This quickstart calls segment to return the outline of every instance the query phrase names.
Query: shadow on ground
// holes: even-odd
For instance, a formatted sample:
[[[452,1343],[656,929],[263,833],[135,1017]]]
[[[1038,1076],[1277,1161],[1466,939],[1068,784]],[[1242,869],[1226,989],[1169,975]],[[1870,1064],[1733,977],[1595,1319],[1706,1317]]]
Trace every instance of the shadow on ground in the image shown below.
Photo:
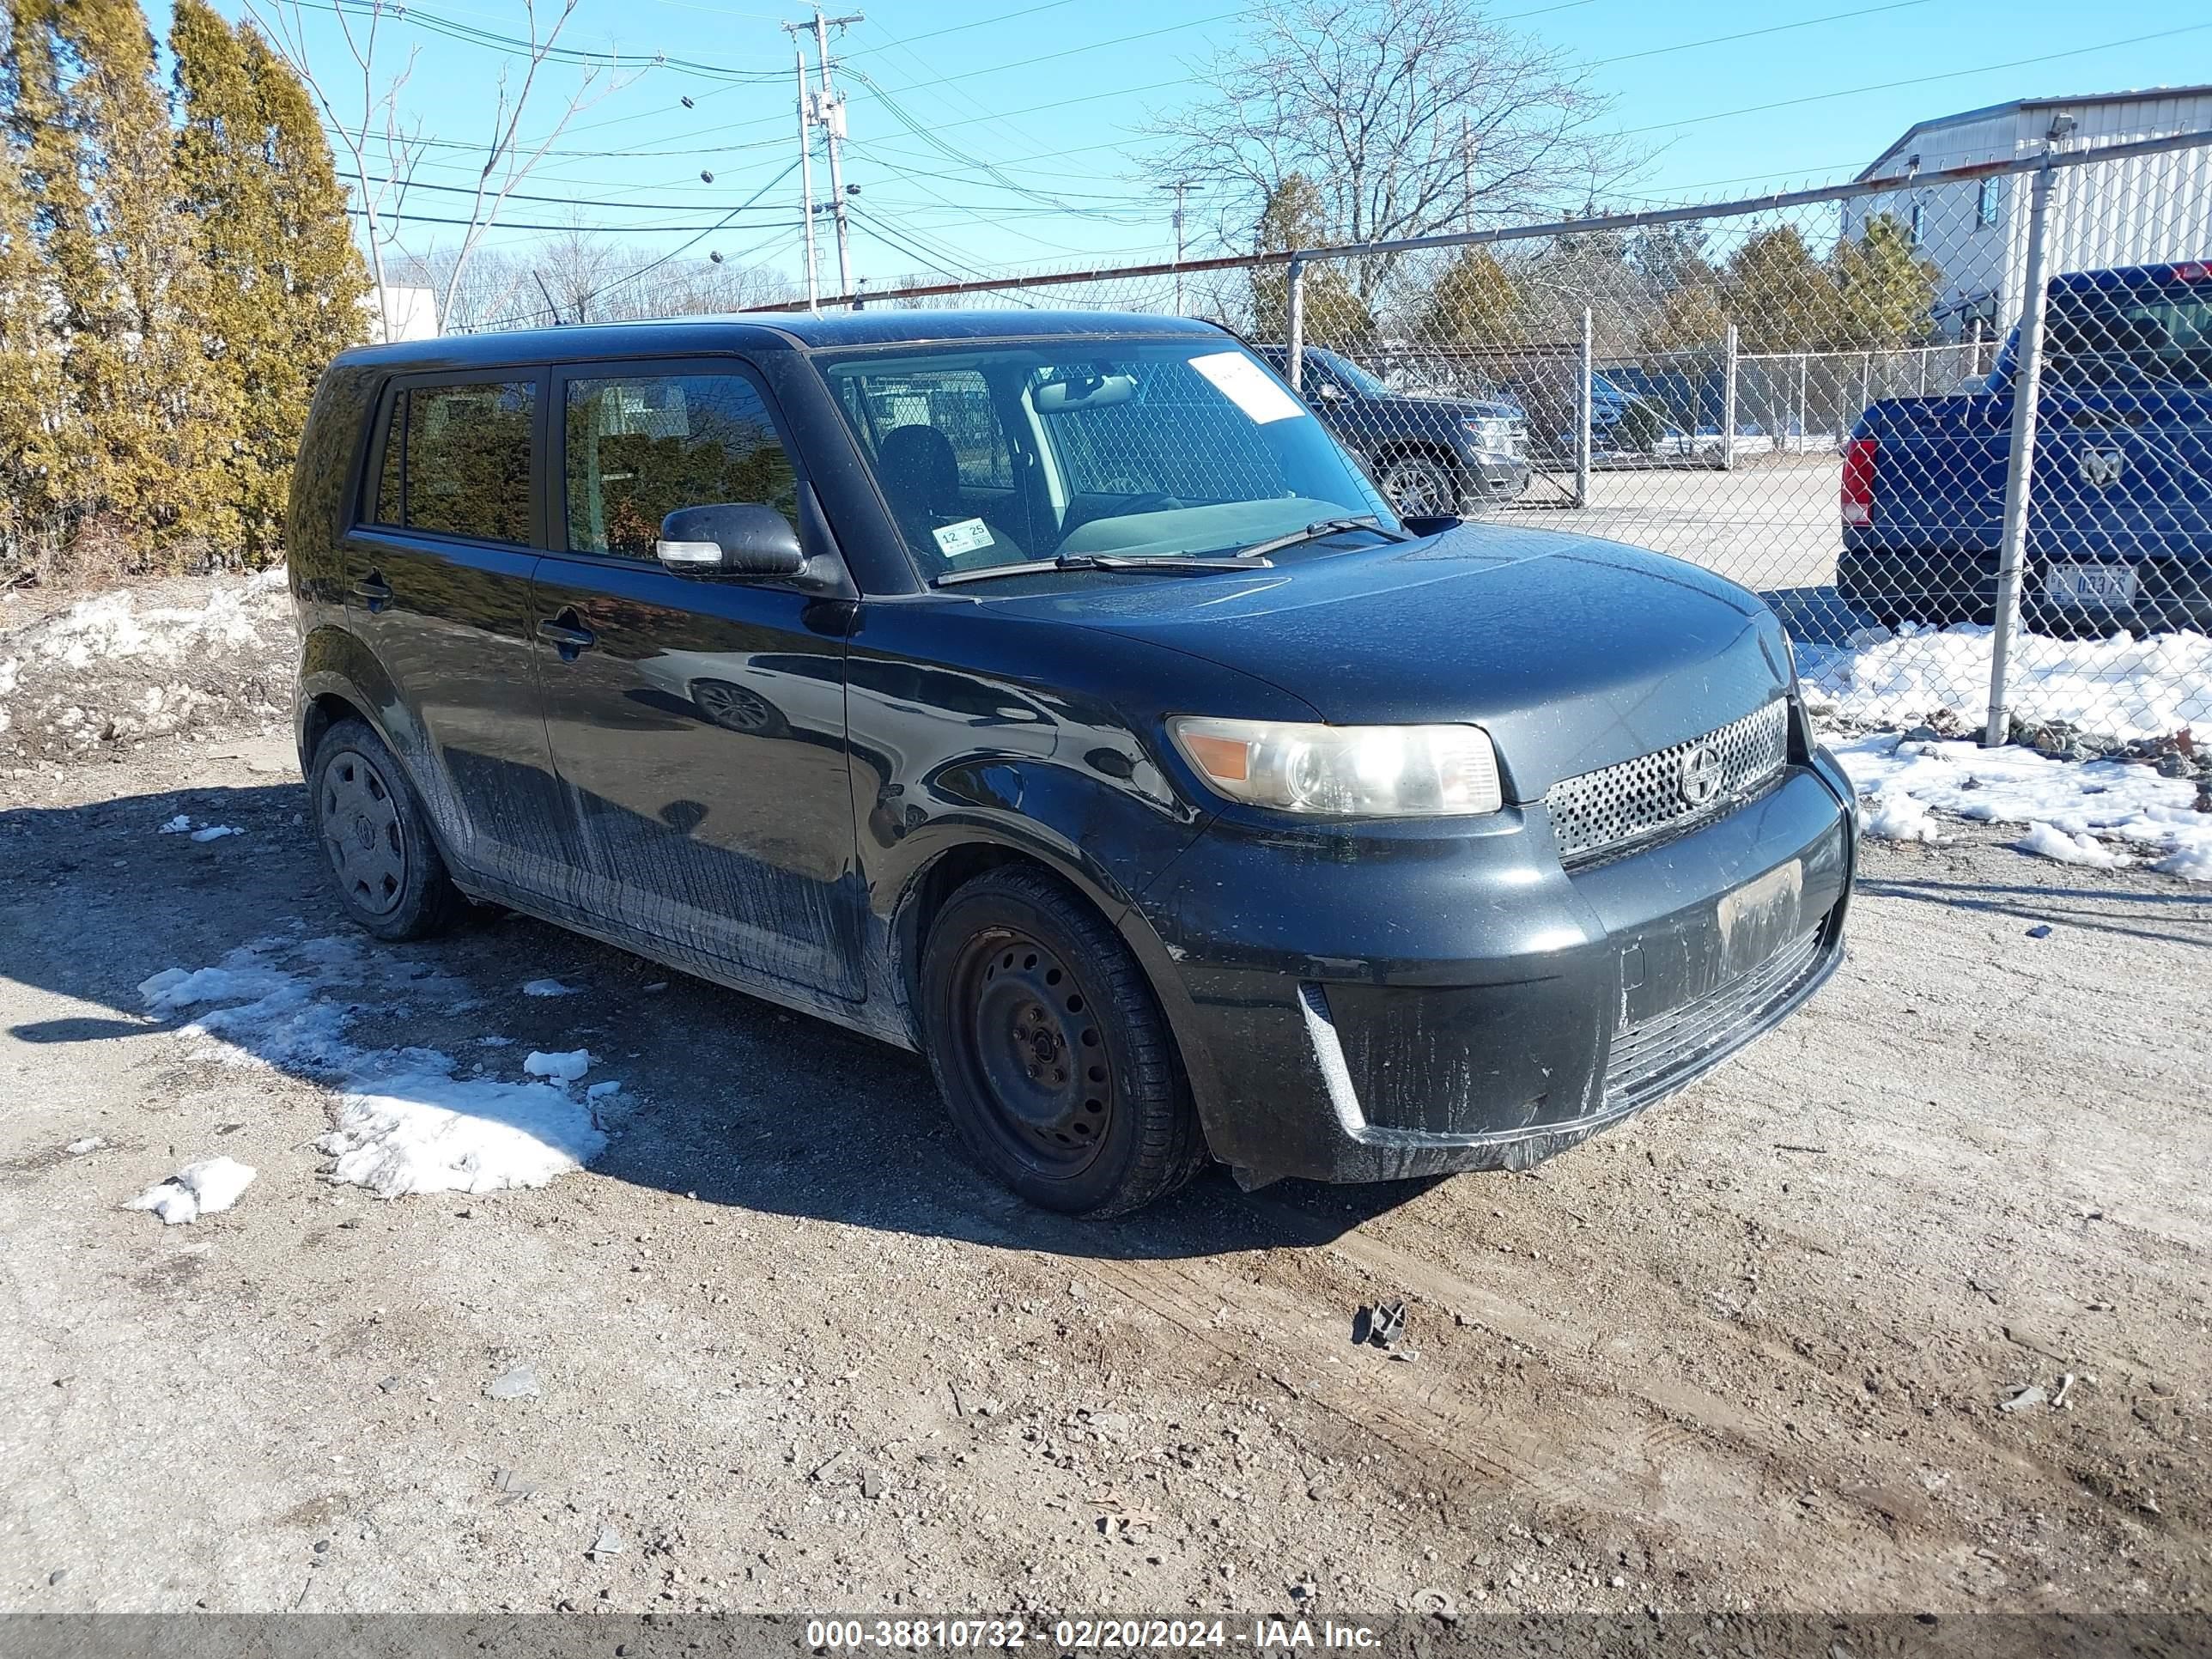
[[[1076,1224],[1030,1209],[975,1172],[957,1146],[927,1067],[916,1056],[514,914],[480,908],[450,936],[412,945],[379,945],[343,919],[303,825],[304,792],[295,784],[184,790],[66,806],[0,811],[0,969],[19,983],[114,1011],[26,1020],[7,1028],[19,1042],[88,1044],[184,1024],[206,1008],[149,1019],[137,986],[163,968],[204,968],[297,919],[307,939],[331,934],[356,941],[392,996],[356,1009],[347,1037],[366,1049],[417,1044],[469,1058],[487,1033],[516,1039],[497,1053],[511,1071],[529,1048],[592,1047],[636,1107],[594,1172],[722,1206],[831,1221],[895,1235],[942,1237],[1078,1258],[1158,1259],[1322,1244],[1425,1191],[1433,1182],[1338,1188],[1287,1182],[1254,1204],[1218,1171],[1141,1215],[1108,1224]],[[243,832],[204,844],[157,829],[179,811]],[[572,998],[524,998],[521,985],[544,977],[580,988]],[[408,988],[455,982],[466,993],[413,1008]],[[325,1085],[337,1079],[309,1064],[290,1060],[278,1067]]]

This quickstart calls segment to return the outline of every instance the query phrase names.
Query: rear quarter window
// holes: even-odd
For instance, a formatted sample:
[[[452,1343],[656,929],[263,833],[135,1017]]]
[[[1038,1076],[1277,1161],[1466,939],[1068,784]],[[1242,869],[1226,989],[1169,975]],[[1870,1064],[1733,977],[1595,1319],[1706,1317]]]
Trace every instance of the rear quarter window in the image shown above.
[[[410,385],[394,392],[376,473],[373,516],[377,523],[469,539],[526,545],[531,542],[531,464],[537,392],[534,380]]]

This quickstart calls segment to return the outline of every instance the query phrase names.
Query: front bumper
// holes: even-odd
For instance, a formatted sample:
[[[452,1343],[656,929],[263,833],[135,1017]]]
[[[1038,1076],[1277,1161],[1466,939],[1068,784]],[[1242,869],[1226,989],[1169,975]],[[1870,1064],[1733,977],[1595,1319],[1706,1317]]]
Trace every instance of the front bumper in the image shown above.
[[[1461,454],[1460,463],[1462,507],[1464,511],[1516,500],[1527,490],[1531,474],[1527,461],[1507,453],[1480,451]]]
[[[1218,821],[1138,902],[1172,964],[1162,988],[1213,1153],[1251,1185],[1288,1176],[1351,1182],[1534,1164],[1677,1090],[1776,1024],[1820,986],[1838,965],[1856,853],[1850,784],[1830,758],[1818,753],[1763,798],[1683,836],[1574,873],[1561,871],[1541,806],[1507,811],[1480,833],[1445,836],[1407,825],[1348,833],[1334,848],[1304,837],[1294,843]],[[1767,890],[1796,861],[1795,903],[1765,908],[1753,928],[1729,896]]]
[[[1988,624],[1993,620],[1998,591],[1999,556],[1994,549],[1893,548],[1870,539],[1866,532],[1847,531],[1838,567],[1837,592],[1844,602],[1875,617],[1942,625],[1959,623]],[[2131,564],[2136,575],[2137,598],[2131,606],[2064,605],[2045,597],[2050,558],[2038,552],[2023,567],[2021,586],[2021,616],[2030,630],[2059,636],[2124,629],[2139,635],[2166,631],[2212,629],[2212,555],[2161,556],[2083,551],[2074,562]]]

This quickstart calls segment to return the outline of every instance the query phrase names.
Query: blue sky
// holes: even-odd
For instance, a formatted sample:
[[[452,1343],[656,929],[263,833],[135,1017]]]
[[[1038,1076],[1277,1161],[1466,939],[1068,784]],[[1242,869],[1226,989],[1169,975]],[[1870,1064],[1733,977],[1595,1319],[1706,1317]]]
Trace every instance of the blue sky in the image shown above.
[[[836,43],[851,103],[847,168],[863,216],[883,228],[856,238],[857,268],[878,285],[918,272],[1166,258],[1173,249],[1167,197],[1138,176],[1147,115],[1183,101],[1190,68],[1237,36],[1242,10],[1230,0],[859,0],[836,8],[867,13]],[[1668,200],[1711,198],[1850,176],[1916,119],[2012,98],[2212,81],[2212,28],[2181,9],[2114,9],[2050,0],[1713,0],[1695,8],[1658,8],[1644,0],[1499,0],[1492,14],[1581,59],[1614,101],[1613,123],[1652,154],[1635,194]],[[521,226],[581,219],[650,255],[683,244],[765,189],[757,205],[697,242],[736,260],[798,270],[799,221],[796,151],[791,44],[772,0],[583,0],[562,40],[634,61],[621,86],[580,114],[522,189],[560,201],[511,203],[495,240],[509,246],[543,238]],[[461,144],[488,128],[499,52],[400,22],[385,44],[421,46],[405,102],[428,137]],[[521,33],[520,0],[423,0],[422,12],[475,29]],[[540,89],[526,132],[541,132],[574,85],[574,70],[559,70]],[[465,150],[432,149],[417,180],[448,186],[467,182]],[[346,61],[326,11],[307,11],[311,48],[332,67]],[[466,210],[465,196],[422,191],[410,206],[424,216]],[[984,161],[1052,199],[1013,198],[977,169]],[[457,231],[422,222],[407,239],[417,252]],[[738,71],[757,81],[653,62],[657,56]],[[147,0],[155,29],[166,29],[167,5]]]

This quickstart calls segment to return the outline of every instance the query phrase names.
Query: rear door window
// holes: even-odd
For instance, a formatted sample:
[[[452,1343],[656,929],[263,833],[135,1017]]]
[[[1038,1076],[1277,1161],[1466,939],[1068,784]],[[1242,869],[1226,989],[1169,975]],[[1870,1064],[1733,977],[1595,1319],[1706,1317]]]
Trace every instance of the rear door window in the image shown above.
[[[538,386],[532,380],[409,385],[396,390],[388,421],[373,515],[379,524],[474,540],[524,545],[531,544],[531,460]]]
[[[773,427],[763,395],[748,377],[736,373],[635,374],[569,380],[565,386],[564,488],[569,550],[652,559],[663,518],[681,507],[725,504],[767,504],[797,523],[797,478],[788,453]]]
[[[2160,387],[2212,386],[2212,281],[2160,283],[2145,281],[2130,286],[2060,295],[2054,300],[2050,326],[2051,374],[2059,385],[2074,389],[2133,390]]]

